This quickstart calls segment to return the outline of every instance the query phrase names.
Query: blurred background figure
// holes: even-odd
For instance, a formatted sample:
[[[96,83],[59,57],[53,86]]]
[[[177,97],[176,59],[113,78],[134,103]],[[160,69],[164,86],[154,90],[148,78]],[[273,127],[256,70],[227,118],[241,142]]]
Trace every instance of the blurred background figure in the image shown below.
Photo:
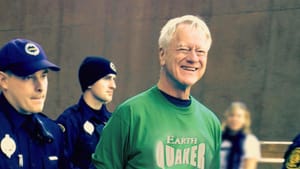
[[[261,155],[260,148],[260,144],[256,136],[251,133],[251,118],[250,111],[244,103],[240,102],[234,102],[225,110],[225,118],[222,124],[222,131],[221,158],[221,169],[257,169],[257,163]]]
[[[300,167],[300,132],[294,139],[292,144],[289,147],[286,152],[284,156],[285,161],[284,161],[282,169],[299,169]]]

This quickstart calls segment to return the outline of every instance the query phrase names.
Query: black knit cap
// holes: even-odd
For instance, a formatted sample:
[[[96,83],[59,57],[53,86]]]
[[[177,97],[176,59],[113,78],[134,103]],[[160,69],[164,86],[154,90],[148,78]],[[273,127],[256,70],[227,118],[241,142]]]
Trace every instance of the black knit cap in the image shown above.
[[[79,68],[78,74],[81,87],[83,93],[89,86],[90,86],[100,79],[109,74],[117,74],[115,66],[112,62],[105,58],[101,56],[87,56],[82,62]]]

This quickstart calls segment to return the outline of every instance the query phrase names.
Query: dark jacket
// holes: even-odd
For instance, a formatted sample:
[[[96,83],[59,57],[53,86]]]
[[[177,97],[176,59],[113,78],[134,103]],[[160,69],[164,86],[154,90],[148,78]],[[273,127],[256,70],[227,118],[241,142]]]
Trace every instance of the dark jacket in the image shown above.
[[[20,169],[18,168],[26,169],[64,169],[68,168],[65,163],[63,152],[63,134],[61,128],[53,121],[40,113],[36,113],[28,115],[18,113],[7,101],[3,94],[0,94],[0,125],[1,123],[0,132],[1,149],[0,156],[0,169]]]
[[[285,161],[284,161],[282,169],[299,169],[300,167],[300,133],[294,138],[293,142],[288,148],[284,156]]]
[[[94,110],[89,107],[84,100],[82,96],[78,103],[68,108],[58,117],[57,122],[58,123],[63,125],[65,129],[66,154],[67,158],[73,163],[73,168],[87,169],[90,165],[91,161],[91,156],[95,149],[100,137],[103,128],[105,124],[111,116],[111,113],[107,110],[105,105],[103,104],[101,110]]]

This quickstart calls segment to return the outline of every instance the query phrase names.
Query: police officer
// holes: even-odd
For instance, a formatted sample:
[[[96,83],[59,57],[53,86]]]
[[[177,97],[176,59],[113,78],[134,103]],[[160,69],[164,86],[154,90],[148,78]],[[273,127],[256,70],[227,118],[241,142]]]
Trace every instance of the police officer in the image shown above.
[[[113,99],[113,93],[116,88],[115,78],[117,73],[114,64],[110,61],[103,57],[97,56],[88,56],[81,63],[78,73],[79,80],[83,94],[80,98],[78,103],[69,107],[58,117],[57,122],[65,127],[65,136],[67,156],[72,163],[74,168],[87,169],[91,162],[91,155],[94,151],[99,139],[103,127],[112,114],[107,110],[106,105]]]
[[[292,144],[290,145],[285,153],[284,157],[284,161],[283,164],[282,169],[299,169],[300,167],[300,133],[298,133],[298,134],[293,140]]]
[[[60,68],[47,60],[47,56],[40,45],[32,41],[25,39],[13,39],[4,45],[0,51],[0,90],[1,88],[0,100],[0,169],[16,169],[20,168],[25,169],[64,169],[69,168],[64,164],[63,155],[63,134],[61,128],[53,121],[41,113],[43,109],[46,97],[48,85],[47,75],[49,70],[55,71],[59,71]]]

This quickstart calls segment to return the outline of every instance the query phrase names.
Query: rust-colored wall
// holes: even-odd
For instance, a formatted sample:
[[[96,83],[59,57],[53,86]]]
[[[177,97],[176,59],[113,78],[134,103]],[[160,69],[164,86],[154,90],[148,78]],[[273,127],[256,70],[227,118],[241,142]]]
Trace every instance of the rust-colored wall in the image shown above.
[[[295,136],[300,130],[300,111],[299,107],[300,97],[300,62],[299,49],[300,33],[300,1],[292,0],[228,0],[224,1],[212,0],[150,0],[129,1],[97,0],[82,1],[70,0],[26,0],[0,0],[0,45],[15,37],[23,37],[39,42],[43,47],[51,60],[61,66],[62,70],[58,73],[50,73],[48,98],[44,112],[52,118],[57,117],[67,106],[76,103],[81,93],[77,77],[77,69],[85,55],[103,55],[114,61],[119,71],[117,83],[118,87],[113,102],[109,105],[111,110],[125,99],[153,85],[157,81],[159,69],[158,61],[157,42],[160,28],[169,18],[185,14],[193,14],[203,16],[211,29],[213,39],[213,43],[209,56],[208,68],[205,76],[193,89],[193,95],[207,105],[221,118],[224,110],[231,101],[238,100],[245,101],[253,112],[253,131],[262,140],[288,140]]]

